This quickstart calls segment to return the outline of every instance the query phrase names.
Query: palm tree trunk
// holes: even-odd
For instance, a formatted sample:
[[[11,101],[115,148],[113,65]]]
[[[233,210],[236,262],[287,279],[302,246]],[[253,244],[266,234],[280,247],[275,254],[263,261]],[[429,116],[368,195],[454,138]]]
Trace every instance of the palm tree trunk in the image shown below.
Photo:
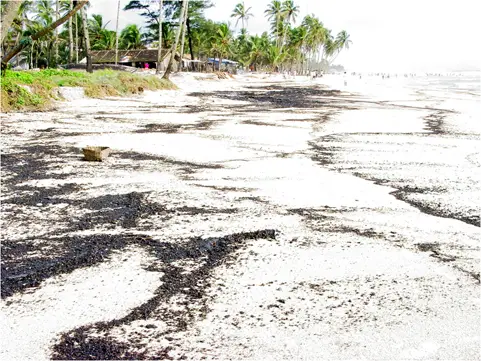
[[[290,15],[289,15],[286,21],[286,25],[284,31],[282,42],[280,48],[280,52],[282,52],[284,46],[285,40],[286,42],[287,30],[290,23]]]
[[[58,33],[58,28],[59,27],[55,28],[55,38],[54,42],[55,46],[54,61],[55,68],[58,64],[59,60]],[[59,0],[56,0],[56,2],[55,19],[58,20],[59,18]]]
[[[175,40],[171,48],[171,52],[169,62],[166,70],[162,78],[168,80],[171,72],[172,72],[172,68],[175,57],[176,51],[178,44],[182,28],[182,24],[186,7],[185,5],[186,5],[187,0],[183,0],[182,3],[181,12],[179,20],[179,28],[177,29],[176,36]]]
[[[40,38],[51,32],[52,30],[66,22],[66,21],[84,6],[89,0],[80,0],[74,8],[61,18],[56,21],[38,32],[31,36],[32,41],[38,40]],[[8,62],[8,61],[21,51],[26,47],[26,43],[21,43],[13,49],[7,54],[2,58],[2,69]]]
[[[76,14],[75,19],[75,50],[76,64],[78,64],[79,60],[79,46],[78,29],[78,17]]]
[[[30,69],[33,69],[34,65],[33,60],[34,44],[33,42],[32,42],[30,54]]]
[[[17,15],[20,7],[23,1],[2,1],[3,8],[0,19],[1,26],[0,24],[1,44],[3,42],[8,33],[8,31],[13,21]]]
[[[186,23],[187,29],[189,43],[189,47],[192,61],[193,60],[195,60],[193,49],[192,40],[192,36],[190,26],[190,20],[188,16],[187,19]]]
[[[180,51],[180,60],[179,67],[178,71],[182,71],[183,65],[183,59],[185,40],[186,28],[186,24],[188,16],[188,1],[190,0],[186,0],[186,5],[187,9],[185,12],[183,24],[182,29],[182,35]]]
[[[119,64],[118,63],[118,44],[119,36],[118,32],[119,24],[120,4],[120,0],[118,0],[117,16],[116,21],[116,34],[115,53],[115,65]]]
[[[74,42],[73,41],[73,27],[72,18],[69,18],[68,28],[69,34],[69,57],[68,59],[69,63],[72,63],[73,59]],[[70,0],[70,6],[69,4],[70,11],[72,10],[73,6],[73,0]]]
[[[328,60],[329,65],[333,64],[334,61],[338,56],[340,52],[340,50],[338,50],[336,55],[330,60]]]
[[[15,40],[15,45],[16,47],[19,43],[21,36],[21,32],[20,30],[17,34],[16,41]],[[16,66],[18,67],[20,64],[20,55],[21,54],[17,55],[16,60]]]
[[[163,0],[159,0],[159,40],[157,61],[156,74],[160,74],[162,61],[162,33],[163,13]]]
[[[89,34],[87,22],[87,16],[85,11],[83,7],[81,10],[81,14],[83,26],[84,36],[85,45],[86,57],[86,70],[88,73],[92,73],[93,71],[92,67],[92,63],[90,51],[90,47]]]

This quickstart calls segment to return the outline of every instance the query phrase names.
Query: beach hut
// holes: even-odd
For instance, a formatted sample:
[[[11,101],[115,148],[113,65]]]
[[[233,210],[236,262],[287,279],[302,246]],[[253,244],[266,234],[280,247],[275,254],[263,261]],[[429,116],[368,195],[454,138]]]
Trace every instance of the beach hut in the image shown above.
[[[118,50],[118,64],[124,66],[128,66],[140,68],[144,67],[145,63],[149,63],[149,68],[156,68],[157,63],[158,51],[157,49],[140,49],[136,50]],[[111,65],[116,63],[116,54],[115,50],[99,50],[97,51],[91,51],[92,63],[94,64]],[[167,66],[171,53],[169,49],[162,49],[162,60],[161,67],[165,68]],[[180,56],[177,52],[174,60],[178,61],[180,60]],[[83,58],[79,63],[84,64],[87,60]]]
[[[228,71],[235,71],[239,63],[228,59],[222,59],[221,62],[221,69],[223,65]],[[212,64],[214,69],[219,69],[219,58],[208,58],[208,64]]]

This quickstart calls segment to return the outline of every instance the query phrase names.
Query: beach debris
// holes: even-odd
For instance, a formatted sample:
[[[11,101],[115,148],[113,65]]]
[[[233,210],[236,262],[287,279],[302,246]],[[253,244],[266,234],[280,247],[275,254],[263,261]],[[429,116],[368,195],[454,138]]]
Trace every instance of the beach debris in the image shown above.
[[[226,79],[233,78],[235,77],[231,74],[227,72],[218,72],[220,71],[214,73],[217,75],[218,79]]]
[[[83,149],[84,159],[88,161],[102,161],[106,159],[109,155],[111,150],[109,147],[103,146],[88,146],[84,148]]]

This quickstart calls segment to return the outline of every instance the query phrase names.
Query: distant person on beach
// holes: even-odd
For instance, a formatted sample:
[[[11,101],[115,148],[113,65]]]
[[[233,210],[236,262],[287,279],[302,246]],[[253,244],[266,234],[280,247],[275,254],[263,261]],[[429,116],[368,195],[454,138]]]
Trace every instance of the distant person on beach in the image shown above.
[[[147,70],[149,70],[149,63],[146,62],[144,65],[144,69]]]

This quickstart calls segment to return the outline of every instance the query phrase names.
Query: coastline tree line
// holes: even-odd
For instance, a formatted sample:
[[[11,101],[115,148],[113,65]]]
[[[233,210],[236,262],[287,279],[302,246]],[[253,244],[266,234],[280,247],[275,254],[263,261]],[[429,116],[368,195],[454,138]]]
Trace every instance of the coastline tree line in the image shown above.
[[[191,59],[204,60],[208,58],[218,58],[218,67],[226,58],[239,62],[243,67],[259,71],[294,70],[301,73],[310,69],[327,70],[342,50],[348,49],[351,42],[349,34],[343,30],[335,35],[313,14],[298,19],[299,9],[294,0],[272,0],[265,10],[264,15],[270,24],[270,31],[257,35],[248,34],[248,24],[253,15],[250,7],[246,7],[244,1],[238,3],[233,9],[229,20],[234,20],[234,27],[228,22],[216,22],[205,18],[205,10],[213,6],[211,0],[183,0],[179,1],[157,0],[131,0],[122,10],[138,12],[145,20],[143,27],[133,24],[118,30],[118,12],[114,31],[107,28],[108,24],[99,13],[86,16],[90,3],[86,0],[26,0],[21,1],[1,1],[1,28],[2,70],[10,60],[13,66],[25,63],[29,68],[46,67],[56,67],[61,64],[76,63],[85,58],[90,62],[89,51],[94,50],[109,50],[157,48],[160,60],[161,49],[175,50],[181,54],[190,54]],[[167,79],[172,69],[171,60],[165,72]],[[120,0],[115,5],[120,9]]]

